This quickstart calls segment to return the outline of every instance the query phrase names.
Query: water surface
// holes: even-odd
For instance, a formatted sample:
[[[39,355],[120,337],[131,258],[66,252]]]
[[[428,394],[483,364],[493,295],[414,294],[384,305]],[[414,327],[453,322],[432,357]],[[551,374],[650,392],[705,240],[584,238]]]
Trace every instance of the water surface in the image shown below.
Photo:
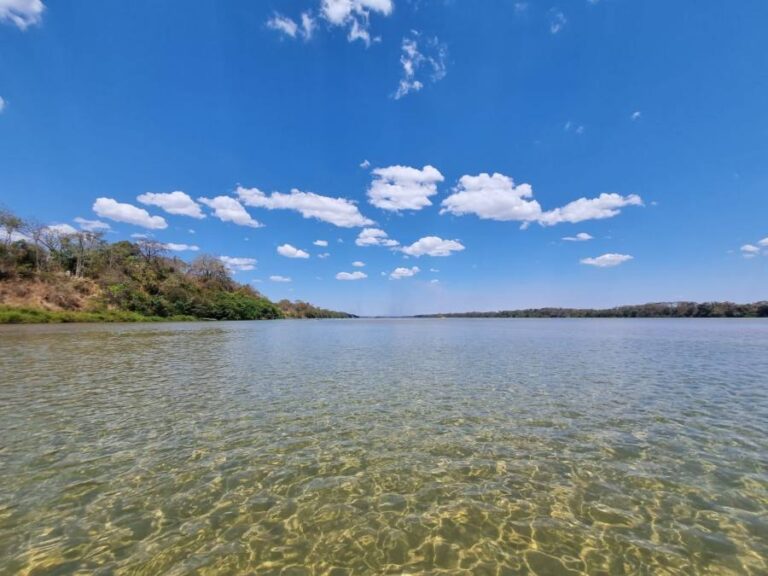
[[[499,574],[543,575],[612,574],[768,574],[768,322],[758,320],[430,320],[426,319],[0,327],[0,574]]]

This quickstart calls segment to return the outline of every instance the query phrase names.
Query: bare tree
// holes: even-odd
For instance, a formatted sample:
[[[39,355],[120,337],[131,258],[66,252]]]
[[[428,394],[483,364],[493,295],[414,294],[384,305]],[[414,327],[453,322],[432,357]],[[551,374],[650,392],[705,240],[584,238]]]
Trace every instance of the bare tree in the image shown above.
[[[5,244],[6,248],[9,247],[15,235],[20,232],[23,227],[24,223],[22,219],[4,208],[0,208],[0,227],[5,231]]]

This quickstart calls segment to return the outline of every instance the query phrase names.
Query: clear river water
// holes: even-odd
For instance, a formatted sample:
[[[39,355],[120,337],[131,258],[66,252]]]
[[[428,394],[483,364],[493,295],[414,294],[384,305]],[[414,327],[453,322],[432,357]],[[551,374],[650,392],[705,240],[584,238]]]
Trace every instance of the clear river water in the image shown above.
[[[218,574],[345,575],[353,574],[686,575],[768,575],[768,320],[512,320],[364,320],[0,327],[0,574]]]

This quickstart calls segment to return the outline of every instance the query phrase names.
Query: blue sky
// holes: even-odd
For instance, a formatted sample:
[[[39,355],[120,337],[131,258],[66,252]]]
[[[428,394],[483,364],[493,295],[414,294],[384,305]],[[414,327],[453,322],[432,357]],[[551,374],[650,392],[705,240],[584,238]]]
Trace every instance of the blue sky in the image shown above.
[[[164,243],[199,247],[177,253],[186,260],[204,252],[230,259],[236,277],[275,299],[287,297],[360,314],[400,314],[544,306],[602,306],[678,299],[751,301],[766,298],[768,279],[768,95],[767,2],[587,0],[540,1],[400,0],[123,1],[0,0],[0,203],[23,216],[78,228],[84,220],[107,223],[109,241],[146,233]]]

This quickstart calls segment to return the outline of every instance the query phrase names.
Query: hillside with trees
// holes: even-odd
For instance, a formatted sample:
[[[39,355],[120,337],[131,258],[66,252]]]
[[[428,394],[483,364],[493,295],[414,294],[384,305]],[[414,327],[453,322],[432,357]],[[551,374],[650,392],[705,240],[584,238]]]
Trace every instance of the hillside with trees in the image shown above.
[[[244,320],[291,318],[345,318],[351,315],[315,307],[305,302],[284,300],[276,304],[249,286],[234,281],[224,263],[214,256],[202,255],[189,262],[169,255],[164,244],[152,240],[107,242],[100,232],[73,231],[24,220],[5,210],[0,210],[0,322],[76,321],[188,319]]]

